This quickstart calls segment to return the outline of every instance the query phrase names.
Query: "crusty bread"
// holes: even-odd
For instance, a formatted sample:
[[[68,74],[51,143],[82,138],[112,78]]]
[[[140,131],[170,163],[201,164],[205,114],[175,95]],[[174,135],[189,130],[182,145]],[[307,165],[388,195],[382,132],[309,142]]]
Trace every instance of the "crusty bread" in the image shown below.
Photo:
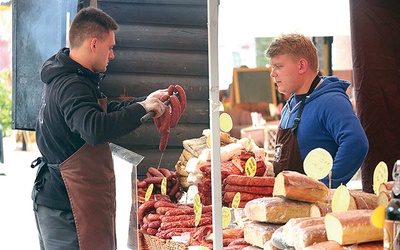
[[[382,250],[383,248],[383,242],[381,241],[373,241],[375,242],[358,243],[350,245],[344,246],[343,250]]]
[[[295,246],[295,240],[296,234],[298,234],[299,230],[310,226],[319,225],[324,225],[324,218],[322,217],[304,217],[302,218],[293,218],[288,221],[283,227],[283,233],[285,237],[285,241],[287,245],[291,246]]]
[[[244,226],[244,240],[249,243],[258,247],[263,248],[265,242],[271,239],[271,237],[275,230],[282,226],[280,225],[268,223],[254,222],[255,221],[248,223],[247,222]]]
[[[394,184],[394,181],[390,181],[382,183],[381,183],[379,188],[379,192],[385,191],[389,191],[389,193],[392,189]]]
[[[319,202],[315,202],[317,203],[313,203],[310,208],[310,217],[324,217],[327,213],[332,212],[332,210],[331,203]]]
[[[250,220],[262,222],[266,222],[279,224],[283,224],[292,218],[309,217],[310,211],[311,203],[290,200],[285,198],[279,197],[263,197],[265,198],[260,198],[249,201],[245,206],[244,210],[247,217]]]
[[[316,225],[311,225],[306,227],[300,228],[299,228],[294,236],[294,246],[296,250],[300,250],[305,248],[306,247],[320,242],[324,242],[327,241],[327,236],[325,226],[324,224],[314,224]]]
[[[275,230],[271,237],[270,242],[271,245],[272,243],[272,246],[278,249],[285,249],[292,248],[286,242],[286,238],[283,230],[284,228],[284,226],[282,226]],[[264,244],[264,248],[265,250],[265,246]],[[272,248],[271,246],[270,248]]]
[[[387,204],[391,199],[391,191],[381,191],[378,196],[378,206],[383,204]]]
[[[314,203],[315,202],[328,202],[328,198],[329,190],[323,183],[313,178],[297,172],[293,171],[282,171],[276,176],[274,185],[273,196],[279,196],[294,200]]]
[[[354,200],[356,207],[356,209],[368,209],[372,210],[378,207],[378,196],[374,194],[356,190],[350,190],[350,195]]]
[[[316,244],[305,247],[303,250],[323,250],[327,249],[332,250],[342,250],[344,249],[343,246],[342,246],[335,241],[326,241],[324,242],[316,243]]]
[[[337,212],[333,212],[326,215],[324,220],[326,228],[328,240],[333,240],[337,242],[342,245],[367,242],[379,241],[383,239],[383,229],[376,228],[371,222],[371,216],[374,210],[348,210],[350,211]]]

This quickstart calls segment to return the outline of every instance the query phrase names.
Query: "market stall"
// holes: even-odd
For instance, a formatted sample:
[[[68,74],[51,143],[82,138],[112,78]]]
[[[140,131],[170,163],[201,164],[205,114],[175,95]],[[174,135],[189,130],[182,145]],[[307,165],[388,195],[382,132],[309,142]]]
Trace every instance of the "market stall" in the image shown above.
[[[358,246],[371,247],[367,249],[383,249],[383,228],[378,227],[372,222],[381,219],[372,219],[374,212],[381,205],[386,205],[389,200],[393,182],[387,182],[387,168],[384,164],[378,165],[376,181],[377,188],[374,194],[364,192],[360,190],[351,190],[344,186],[334,189],[330,189],[312,176],[319,173],[302,174],[292,171],[284,171],[275,176],[271,162],[267,161],[265,149],[258,147],[251,138],[238,139],[220,131],[220,169],[222,186],[218,187],[222,194],[221,225],[222,249],[351,249]],[[212,181],[211,149],[207,143],[210,133],[207,129],[201,137],[183,141],[183,152],[173,170],[149,167],[146,176],[143,180],[133,180],[133,189],[138,195],[132,200],[137,202],[137,235],[140,249],[187,249],[197,247],[201,249],[217,249],[213,246],[216,232],[213,226],[213,222]]]

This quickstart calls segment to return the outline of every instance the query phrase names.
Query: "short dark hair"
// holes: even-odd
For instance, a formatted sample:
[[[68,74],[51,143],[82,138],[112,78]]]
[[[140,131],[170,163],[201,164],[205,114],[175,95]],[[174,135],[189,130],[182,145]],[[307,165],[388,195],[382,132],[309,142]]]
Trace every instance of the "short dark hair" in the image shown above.
[[[110,16],[101,10],[97,8],[93,7],[87,7],[82,9],[78,12],[74,18],[69,31],[70,48],[79,47],[83,44],[84,40],[88,38],[95,37],[101,40],[105,39],[109,32],[110,31],[118,31],[119,27],[115,20]]]

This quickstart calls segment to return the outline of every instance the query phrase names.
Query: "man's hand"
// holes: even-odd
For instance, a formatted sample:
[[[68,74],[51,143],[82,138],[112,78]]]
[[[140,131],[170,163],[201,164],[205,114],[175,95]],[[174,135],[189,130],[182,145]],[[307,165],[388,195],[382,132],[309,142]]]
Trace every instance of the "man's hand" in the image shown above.
[[[161,116],[165,111],[165,105],[157,98],[146,98],[146,100],[139,102],[144,108],[147,111],[145,112],[149,112],[153,111],[155,113],[154,118],[157,118]]]
[[[146,99],[155,98],[162,100],[161,99],[164,95],[168,95],[169,96],[173,94],[174,89],[175,89],[173,85],[170,85],[172,86],[168,86],[170,87],[166,89],[160,89],[155,91],[151,93],[146,97],[148,98]]]

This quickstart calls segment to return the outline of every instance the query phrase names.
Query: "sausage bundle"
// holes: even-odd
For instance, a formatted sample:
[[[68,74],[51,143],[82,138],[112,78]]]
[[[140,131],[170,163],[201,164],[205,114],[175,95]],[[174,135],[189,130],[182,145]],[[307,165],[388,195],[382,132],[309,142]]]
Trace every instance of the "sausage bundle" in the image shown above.
[[[138,202],[144,202],[147,189],[152,183],[154,186],[152,195],[149,199],[154,199],[154,194],[161,194],[161,184],[164,178],[166,178],[167,184],[166,194],[170,199],[175,201],[180,199],[182,195],[180,188],[180,183],[179,178],[175,171],[170,170],[165,168],[160,168],[158,169],[154,167],[149,167],[144,180],[137,182],[138,198]]]
[[[212,206],[203,206],[201,218],[198,227],[195,226],[195,217],[193,205],[186,205],[173,203],[172,201],[166,200],[162,200],[158,201],[154,200],[150,200],[145,202],[138,207],[138,220],[140,228],[140,232],[156,236],[162,239],[170,239],[174,236],[179,236],[185,233],[190,233],[191,241],[196,241],[192,244],[199,244],[204,239],[206,235],[210,234],[212,229]]]
[[[230,207],[232,206],[232,202],[236,194],[236,193],[240,193],[240,199],[239,208],[244,208],[245,204],[249,201],[255,199],[265,197],[271,197],[272,195],[274,183],[274,177],[262,176],[253,176],[255,177],[240,175],[230,175],[224,180],[222,188],[223,190],[223,203]]]
[[[169,101],[169,105],[165,106],[165,112],[159,117],[153,119],[156,126],[158,130],[161,134],[161,137],[159,147],[160,150],[163,151],[165,150],[167,145],[168,139],[170,133],[170,129],[176,126],[180,118],[186,107],[186,94],[183,88],[179,85],[170,85],[168,89],[168,94],[162,96],[160,100],[163,102]]]

